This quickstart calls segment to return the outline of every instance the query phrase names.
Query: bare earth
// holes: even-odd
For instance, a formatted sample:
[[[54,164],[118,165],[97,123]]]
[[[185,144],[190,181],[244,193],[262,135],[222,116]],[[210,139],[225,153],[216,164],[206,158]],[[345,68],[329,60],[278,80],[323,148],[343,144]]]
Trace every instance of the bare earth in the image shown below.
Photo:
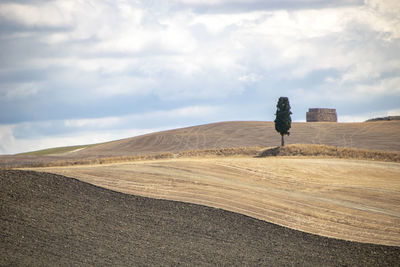
[[[352,160],[282,157],[259,158],[243,157],[232,157],[228,158],[188,158],[88,166],[40,168],[34,170],[74,177],[92,184],[129,194],[174,200],[206,205],[244,214],[273,223],[310,233],[342,239],[370,243],[400,246],[400,164],[394,163]]]
[[[0,170],[0,266],[398,266],[400,262],[400,247],[388,246],[350,242],[313,235],[268,223],[240,214],[203,206],[172,201],[154,199],[124,194],[98,187],[73,179],[53,174],[11,170]]]

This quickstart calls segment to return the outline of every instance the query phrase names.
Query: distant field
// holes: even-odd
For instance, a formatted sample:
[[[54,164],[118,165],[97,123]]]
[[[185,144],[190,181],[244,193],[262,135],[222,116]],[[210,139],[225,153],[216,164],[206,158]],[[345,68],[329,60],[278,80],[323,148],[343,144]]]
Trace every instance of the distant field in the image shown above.
[[[52,155],[63,154],[67,153],[76,152],[82,149],[89,147],[91,145],[77,145],[79,146],[75,146],[59,147],[46,149],[35,151],[18,154],[18,155],[23,156],[35,156]]]
[[[111,156],[168,152],[177,152],[186,150],[234,147],[252,147],[256,146],[267,147],[280,145],[280,135],[275,131],[273,122],[223,122],[167,131],[154,133],[93,146],[77,152],[75,156]],[[320,144],[343,147],[389,151],[400,151],[400,121],[385,121],[383,122],[348,123],[292,123],[291,136],[285,137],[287,144]]]
[[[391,266],[399,259],[397,251],[400,246],[400,120],[362,123],[294,123],[286,144],[296,144],[279,148],[280,136],[276,133],[272,122],[223,122],[155,133],[96,145],[59,148],[12,156],[0,156],[0,168],[30,165],[32,170],[46,172],[51,174],[29,172],[0,171],[7,179],[3,181],[1,193],[15,208],[2,211],[3,222],[9,235],[3,246],[3,255],[20,255],[29,257],[36,246],[44,249],[41,253],[51,260],[52,255],[64,255],[61,248],[65,242],[71,253],[62,259],[67,263],[73,260],[72,255],[79,255],[77,262],[111,263],[110,258],[119,260],[118,252],[123,250],[128,260],[134,254],[146,264],[165,262],[175,265],[184,262],[180,252],[193,258],[196,262],[214,265],[242,262],[252,266],[266,263],[316,265],[358,265]],[[141,203],[130,203],[145,212],[146,216],[133,212],[114,193],[104,200],[104,189],[93,190],[82,182],[73,186],[68,181],[52,174],[60,174],[102,187],[129,194]],[[264,228],[260,225],[253,227],[254,219],[244,220],[242,215],[227,213],[209,214],[193,203],[231,211],[301,231],[302,233],[284,228]],[[303,232],[340,239],[398,247],[377,246],[347,242],[308,235]],[[87,256],[80,253],[79,246],[89,247],[98,261],[87,261]],[[30,235],[25,251],[19,253],[20,235]],[[186,204],[153,200],[143,201],[140,196],[191,203],[188,211]],[[26,207],[14,194],[22,189],[18,196],[35,194],[36,198],[27,198]],[[46,188],[55,184],[56,188],[48,201]],[[24,181],[16,188],[5,189],[15,181]],[[150,253],[155,260],[149,263],[146,257],[140,258],[145,253]],[[231,237],[239,234],[236,245]],[[146,249],[140,250],[141,245],[150,243]],[[8,264],[19,262],[12,257]],[[99,234],[98,229],[103,229],[106,234]],[[14,253],[8,250],[12,242]],[[54,204],[54,210],[45,211]],[[261,232],[264,239],[257,239]],[[110,238],[118,235],[118,241]],[[213,227],[214,222],[222,227]],[[117,203],[109,205],[111,199]]]
[[[247,147],[272,147],[280,144],[280,135],[275,131],[273,122],[253,122],[223,122],[165,131],[94,145],[50,149],[13,156],[0,156],[0,166],[15,165],[26,165],[59,161],[90,160],[103,158],[145,155],[153,155],[163,153],[178,153],[183,151],[213,149]],[[400,152],[400,121],[379,121],[377,122],[351,123],[293,123],[290,136],[285,137],[287,144],[318,144],[341,147],[397,152]]]
[[[276,157],[261,158],[245,157],[228,157],[224,158],[204,157],[146,161],[121,164],[111,164],[88,166],[42,168],[33,170],[54,173],[76,178],[103,187],[130,194],[188,202],[226,209],[299,230],[320,235],[355,241],[400,246],[400,164],[396,163],[353,160],[294,157]]]

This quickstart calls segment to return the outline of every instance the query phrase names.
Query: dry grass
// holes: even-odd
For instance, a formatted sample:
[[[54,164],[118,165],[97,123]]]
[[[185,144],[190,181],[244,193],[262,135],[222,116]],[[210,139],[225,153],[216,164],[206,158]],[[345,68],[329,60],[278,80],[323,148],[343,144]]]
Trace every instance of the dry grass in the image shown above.
[[[297,144],[283,147],[274,147],[270,148],[254,147],[223,148],[219,149],[193,150],[189,150],[176,153],[167,152],[165,153],[149,155],[121,156],[74,160],[68,160],[48,161],[8,165],[2,166],[0,169],[39,167],[71,166],[80,165],[88,165],[109,164],[122,162],[141,161],[174,158],[201,157],[230,157],[234,156],[239,157],[258,157],[281,156],[288,156],[327,157],[368,160],[394,162],[400,162],[400,153],[380,151],[363,150],[322,145],[315,145]]]
[[[298,144],[282,147],[278,147],[267,149],[260,154],[260,157],[275,156],[302,156],[325,157],[330,157],[350,159],[372,160],[392,162],[400,162],[400,153],[379,151],[366,150],[350,148],[338,147],[323,145],[317,145]]]
[[[208,149],[202,150],[188,150],[180,152],[176,154],[176,157],[194,157],[215,156],[221,156],[225,157],[238,156],[256,156],[264,149],[261,147],[235,147],[233,148]]]
[[[26,162],[18,164],[12,164],[0,166],[0,169],[26,168],[49,167],[55,167],[83,165],[92,165],[109,164],[123,162],[140,161],[144,161],[161,159],[170,158],[174,158],[174,154],[169,152],[164,153],[153,155],[147,155],[125,156],[112,157],[94,158],[85,159],[69,160],[46,161],[34,162]]]
[[[76,178],[100,186],[125,193],[195,203],[229,210],[299,230],[320,235],[355,241],[400,246],[400,164],[396,163],[341,159],[296,157],[208,157],[178,158],[102,165],[43,168],[34,170],[54,173]]]

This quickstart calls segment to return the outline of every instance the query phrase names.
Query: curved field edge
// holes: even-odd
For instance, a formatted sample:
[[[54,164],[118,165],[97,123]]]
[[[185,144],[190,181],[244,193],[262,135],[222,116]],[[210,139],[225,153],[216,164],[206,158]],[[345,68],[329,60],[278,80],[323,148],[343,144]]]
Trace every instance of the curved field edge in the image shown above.
[[[268,157],[264,158],[246,157],[216,157],[212,156],[107,164],[41,168],[31,169],[73,177],[100,186],[125,193],[163,199],[176,200],[226,209],[295,229],[320,235],[361,242],[391,245],[400,245],[400,169],[399,163],[327,158],[287,157]]]
[[[252,157],[285,156],[325,157],[367,160],[394,162],[400,162],[400,153],[395,152],[379,151],[351,148],[322,145],[298,144],[294,144],[281,147],[271,147],[267,148],[259,147],[238,147],[214,149],[194,150],[189,150],[176,153],[168,152],[150,155],[119,156],[113,157],[99,157],[87,159],[61,160],[43,161],[6,163],[0,164],[0,169],[31,167],[47,167],[62,166],[85,165],[106,164],[123,162],[164,159],[179,158],[216,156],[221,157],[243,156]]]
[[[53,174],[22,171],[0,171],[0,196],[2,201],[0,216],[1,221],[0,260],[1,265],[52,265],[56,264],[73,266],[88,265],[182,265],[190,266],[209,265],[249,266],[262,265],[286,266],[290,265],[305,266],[396,266],[400,261],[400,247],[394,247],[352,242],[322,237],[293,230],[235,213],[203,206],[172,201],[159,200],[124,194],[101,188],[73,179]]]

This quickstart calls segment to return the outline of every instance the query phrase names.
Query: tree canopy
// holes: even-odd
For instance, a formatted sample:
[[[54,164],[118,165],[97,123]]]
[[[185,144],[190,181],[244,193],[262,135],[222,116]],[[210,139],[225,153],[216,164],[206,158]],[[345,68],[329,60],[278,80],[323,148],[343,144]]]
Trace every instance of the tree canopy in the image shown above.
[[[275,122],[275,127],[276,131],[280,133],[282,138],[281,139],[281,145],[284,146],[284,135],[290,135],[289,129],[291,128],[291,116],[289,116],[293,113],[289,110],[291,109],[288,97],[280,97],[277,104],[276,118],[274,122]]]

